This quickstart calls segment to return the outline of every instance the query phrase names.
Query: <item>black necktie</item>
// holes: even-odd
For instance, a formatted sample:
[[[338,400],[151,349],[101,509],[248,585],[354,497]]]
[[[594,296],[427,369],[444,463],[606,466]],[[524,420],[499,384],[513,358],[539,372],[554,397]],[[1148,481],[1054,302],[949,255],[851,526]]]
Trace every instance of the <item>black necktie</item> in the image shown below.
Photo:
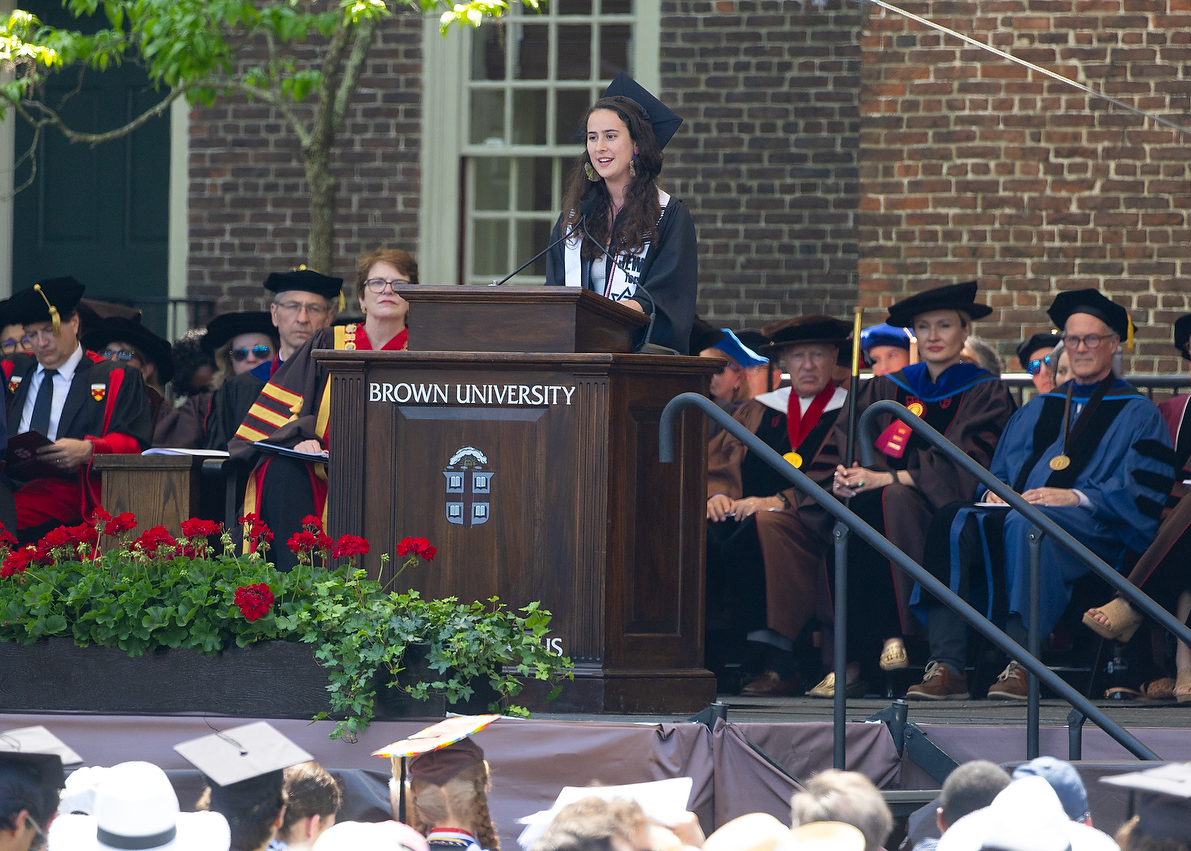
[[[53,377],[57,375],[58,371],[54,369],[46,369],[43,374],[43,379],[36,397],[30,423],[30,430],[38,432],[48,437],[53,397]]]

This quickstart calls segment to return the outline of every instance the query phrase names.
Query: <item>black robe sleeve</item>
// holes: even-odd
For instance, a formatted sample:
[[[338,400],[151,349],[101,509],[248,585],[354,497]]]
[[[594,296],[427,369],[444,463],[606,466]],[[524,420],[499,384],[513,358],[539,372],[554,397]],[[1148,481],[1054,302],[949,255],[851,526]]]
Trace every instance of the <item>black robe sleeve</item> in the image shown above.
[[[211,405],[212,392],[201,392],[188,397],[177,406],[167,411],[155,426],[152,443],[156,447],[196,449],[206,448],[206,421]]]
[[[245,372],[224,382],[213,395],[206,423],[205,449],[226,450],[231,439],[248,414],[252,406],[265,386],[265,382],[250,372]]]

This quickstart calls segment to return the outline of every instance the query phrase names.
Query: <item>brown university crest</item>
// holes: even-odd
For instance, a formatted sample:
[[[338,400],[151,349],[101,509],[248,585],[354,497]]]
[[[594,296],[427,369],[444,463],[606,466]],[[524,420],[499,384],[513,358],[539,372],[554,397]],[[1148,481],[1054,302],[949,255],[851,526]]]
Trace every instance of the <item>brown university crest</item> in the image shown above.
[[[488,467],[488,460],[482,452],[472,446],[465,446],[456,451],[443,472],[446,479],[446,517],[450,523],[469,527],[486,523],[490,515],[490,505],[491,481],[494,474]]]

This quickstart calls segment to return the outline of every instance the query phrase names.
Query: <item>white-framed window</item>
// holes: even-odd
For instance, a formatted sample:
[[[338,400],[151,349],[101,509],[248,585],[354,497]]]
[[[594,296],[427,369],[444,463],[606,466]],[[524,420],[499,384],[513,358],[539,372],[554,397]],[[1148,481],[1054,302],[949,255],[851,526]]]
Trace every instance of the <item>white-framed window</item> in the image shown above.
[[[619,71],[627,71],[648,88],[657,88],[659,0],[558,0],[543,6],[540,14],[516,4],[506,19],[443,39],[431,23],[424,39],[426,70],[424,94],[423,187],[420,221],[420,268],[423,282],[485,284],[505,276],[547,245],[551,228],[560,211],[565,180],[582,143],[576,136],[582,115]],[[544,257],[516,277],[513,283],[528,284],[544,282]]]

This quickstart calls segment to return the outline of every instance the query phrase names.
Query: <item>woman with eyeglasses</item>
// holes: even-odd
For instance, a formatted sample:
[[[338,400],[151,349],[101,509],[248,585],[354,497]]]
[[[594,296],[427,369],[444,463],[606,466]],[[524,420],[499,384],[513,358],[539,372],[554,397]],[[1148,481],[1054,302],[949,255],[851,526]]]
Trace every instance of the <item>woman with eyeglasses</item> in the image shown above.
[[[361,257],[357,263],[356,292],[364,320],[316,330],[302,347],[285,360],[243,418],[228,448],[234,456],[255,463],[245,493],[245,512],[257,513],[281,542],[302,529],[301,519],[309,515],[323,517],[327,491],[325,462],[329,432],[328,372],[310,356],[315,349],[395,351],[406,349],[408,304],[398,291],[403,286],[418,283],[417,263],[409,253],[398,249],[377,248]],[[262,452],[253,445],[263,441],[311,455],[310,462]],[[287,571],[297,564],[296,556],[285,546],[273,550],[278,568]]]
[[[1054,369],[1051,365],[1053,360],[1058,360],[1052,351],[1062,338],[1057,331],[1034,333],[1017,347],[1016,354],[1023,370],[1029,374],[1038,393],[1049,393],[1054,387]]]

